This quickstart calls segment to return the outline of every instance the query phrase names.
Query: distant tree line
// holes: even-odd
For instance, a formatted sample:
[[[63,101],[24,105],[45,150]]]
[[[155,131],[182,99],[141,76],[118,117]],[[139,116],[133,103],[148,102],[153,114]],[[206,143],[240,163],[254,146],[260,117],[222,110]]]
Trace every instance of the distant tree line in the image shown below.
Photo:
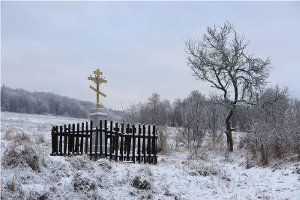
[[[232,117],[232,125],[235,131],[242,131],[248,133],[246,137],[241,138],[239,146],[248,150],[253,157],[258,159],[259,163],[264,164],[268,164],[270,159],[284,158],[292,153],[296,153],[300,157],[300,101],[296,99],[290,98],[289,92],[287,88],[276,87],[264,89],[266,90],[257,96],[254,105],[244,104],[238,105]],[[130,123],[134,123],[155,124],[159,127],[176,127],[179,132],[176,137],[176,142],[182,143],[189,148],[200,147],[203,143],[203,139],[207,136],[212,139],[212,146],[218,145],[223,141],[226,128],[224,120],[230,108],[215,96],[206,97],[198,91],[192,91],[188,96],[182,99],[175,99],[172,103],[168,100],[163,100],[158,93],[153,93],[145,102],[131,105],[122,111],[117,111],[110,109],[106,109],[110,119]],[[87,118],[91,108],[94,107],[94,103],[64,97],[50,93],[40,92],[29,92],[22,89],[13,89],[6,86],[1,86],[1,111],[38,114],[45,114],[69,116],[74,117]]]
[[[190,146],[191,142],[201,141],[206,133],[211,135],[214,143],[220,136],[221,132],[220,131],[224,129],[224,124],[223,119],[226,114],[226,107],[218,102],[211,98],[207,98],[198,91],[192,91],[188,97],[181,99],[177,98],[171,104],[169,100],[161,100],[159,93],[154,93],[143,103],[133,104],[123,111],[123,121],[127,121],[133,123],[155,124],[159,126],[163,126],[180,127],[184,136],[187,140],[187,145]]]
[[[52,93],[40,92],[29,92],[23,89],[13,89],[9,87],[3,85],[1,88],[1,111],[16,112],[21,113],[42,114],[46,114],[67,116],[81,118],[87,118],[91,108],[95,106],[93,103],[86,101],[82,101],[63,96],[60,96]]]
[[[300,101],[296,99],[290,98],[288,89],[275,86],[267,89],[256,97],[255,104],[251,105],[246,103],[238,105],[232,117],[232,125],[234,131],[240,131],[248,133],[246,137],[241,138],[240,143],[240,148],[246,148],[254,158],[257,158],[259,163],[264,165],[269,163],[270,159],[284,158],[292,153],[296,153],[300,157]],[[184,143],[186,147],[200,147],[206,135],[212,139],[212,145],[218,145],[224,139],[226,127],[224,120],[230,107],[214,96],[206,97],[198,91],[192,91],[186,98],[180,99],[176,99],[171,103],[170,101],[161,99],[159,93],[154,93],[143,103],[133,104],[123,111],[123,116],[122,121],[134,123],[155,124],[161,127],[176,127],[179,132],[180,142]]]

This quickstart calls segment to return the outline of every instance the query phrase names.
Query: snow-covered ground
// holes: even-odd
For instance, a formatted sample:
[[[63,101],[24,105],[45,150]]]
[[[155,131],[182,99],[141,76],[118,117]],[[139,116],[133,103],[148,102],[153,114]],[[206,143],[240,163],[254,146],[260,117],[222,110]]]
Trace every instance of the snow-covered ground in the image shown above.
[[[159,154],[158,165],[139,164],[116,162],[103,159],[92,161],[86,156],[64,157],[50,157],[51,145],[50,129],[52,125],[81,122],[86,120],[79,119],[49,116],[9,113],[3,112],[1,118],[1,199],[119,199],[239,199],[300,199],[300,162],[291,162],[279,163],[265,168],[257,167],[246,169],[246,165],[244,153],[236,151],[226,160],[224,154],[213,151],[207,151],[202,159],[191,159],[188,153],[183,150],[179,152],[174,151],[164,155]]]

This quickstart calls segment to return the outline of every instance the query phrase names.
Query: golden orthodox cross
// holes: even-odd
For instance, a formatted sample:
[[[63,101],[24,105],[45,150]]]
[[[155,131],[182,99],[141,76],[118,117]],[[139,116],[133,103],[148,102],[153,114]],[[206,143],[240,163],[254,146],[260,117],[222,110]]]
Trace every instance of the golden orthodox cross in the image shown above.
[[[94,76],[90,75],[87,79],[92,81],[96,84],[96,88],[95,88],[92,86],[90,86],[91,89],[96,92],[96,108],[100,108],[100,102],[99,95],[103,95],[101,96],[106,97],[106,95],[104,93],[100,92],[99,87],[101,83],[107,83],[107,80],[102,76],[102,72],[98,69],[94,71]]]

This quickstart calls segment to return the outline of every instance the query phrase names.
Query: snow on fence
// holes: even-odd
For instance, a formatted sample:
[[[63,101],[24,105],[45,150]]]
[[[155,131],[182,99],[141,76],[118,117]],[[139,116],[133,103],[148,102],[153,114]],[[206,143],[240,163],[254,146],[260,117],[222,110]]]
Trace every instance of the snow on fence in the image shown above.
[[[111,120],[109,125],[105,119],[104,124],[101,119],[98,127],[93,127],[93,122],[88,123],[88,122],[75,125],[76,124],[70,124],[62,126],[52,126],[52,151],[51,156],[63,156],[76,155],[89,154],[91,157],[96,159],[101,157],[122,161],[127,161],[143,163],[156,164],[157,162],[157,138],[155,125],[131,125],[127,124],[125,128],[124,122],[120,124],[112,122]]]

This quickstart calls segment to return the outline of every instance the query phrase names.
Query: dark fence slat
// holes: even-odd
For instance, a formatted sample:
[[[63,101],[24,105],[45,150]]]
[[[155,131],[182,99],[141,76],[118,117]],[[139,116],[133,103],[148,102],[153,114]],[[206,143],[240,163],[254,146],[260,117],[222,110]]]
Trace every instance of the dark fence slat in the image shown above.
[[[90,121],[90,156],[92,156],[92,144],[93,140],[92,142],[93,128],[93,121]]]
[[[58,126],[55,126],[55,130],[54,132],[55,138],[54,136],[55,141],[54,139],[55,143],[55,155],[58,155]]]
[[[153,160],[153,164],[156,164],[157,162],[157,148],[156,150],[157,146],[156,141],[157,141],[156,134],[156,127],[157,126],[153,125],[153,129],[152,134],[153,135],[152,138],[152,154],[154,155]]]
[[[63,131],[63,127],[61,125],[60,127],[60,131],[59,132],[60,136],[59,147],[59,151],[60,155],[63,155],[63,148],[62,146],[63,142],[62,144],[63,139],[62,135]]]
[[[100,132],[99,130],[100,134],[100,157],[102,157],[103,151],[102,146],[103,148],[103,143],[102,138],[103,134],[102,125],[102,120],[100,120],[99,122],[99,126]]]
[[[99,127],[96,127],[96,131],[95,135],[96,133],[95,142],[95,157],[97,160],[98,156],[98,143],[99,131]]]
[[[145,140],[146,136],[145,138],[146,128],[144,123],[143,125],[143,144],[142,148],[143,158],[144,163],[146,163],[146,146],[145,142],[147,142]]]
[[[127,124],[125,140],[125,147],[126,153],[125,151],[126,155],[126,160],[129,161],[130,159],[129,154],[130,156],[130,144],[129,139],[130,139],[129,135],[130,131],[130,126],[131,125]]]
[[[133,139],[132,144],[132,159],[135,164],[135,144],[136,146],[135,137],[136,129],[134,123],[132,126],[132,141]]]
[[[72,124],[71,139],[71,153],[74,154],[75,148],[74,150],[75,144],[75,132],[76,134],[75,128],[75,124]]]
[[[65,132],[64,139],[64,155],[68,154],[67,153],[67,137],[68,139],[67,132],[67,128],[65,124],[64,126],[64,134]]]
[[[70,155],[71,143],[72,142],[71,139],[71,124],[68,124],[68,134],[67,138],[68,142],[67,140],[68,146],[67,150],[68,148],[68,155]]]
[[[151,127],[152,126],[148,125],[148,130],[147,145],[147,149],[148,159],[148,163],[150,163],[151,153],[150,149],[151,147]]]
[[[76,130],[76,135],[75,150],[77,156],[79,153],[79,146],[80,148],[79,142],[80,138],[79,135],[79,131],[80,127],[79,123],[77,123]]]
[[[85,142],[85,152],[87,155],[88,151],[88,147],[89,135],[89,127],[88,122],[86,122],[85,133],[86,133]]]
[[[107,139],[108,141],[107,132],[107,120],[105,120],[104,125],[105,139],[104,143],[105,141],[105,158],[107,158]]]
[[[52,151],[51,155],[55,155],[55,152],[54,152],[56,148],[55,145],[55,128],[56,127],[52,126],[51,134],[52,140]]]
[[[121,140],[120,149],[120,153],[121,155],[120,160],[123,161],[123,152],[124,146],[123,147],[124,136],[124,123],[122,123],[121,126]]]
[[[119,127],[118,123],[115,123],[115,127],[114,131],[115,129],[114,136],[115,134],[114,139],[114,143],[115,157],[115,161],[118,161],[118,155],[119,147],[118,149],[119,143],[118,145],[119,141]]]
[[[72,123],[69,131],[68,145],[69,151],[69,155],[73,154],[72,153],[73,143],[73,128],[72,130],[73,126]]]
[[[82,137],[81,135],[80,149],[80,153],[82,156],[83,152],[83,146],[84,142],[83,138],[84,128],[84,124],[82,121],[81,127],[81,131]]]
[[[141,134],[141,126],[139,123],[138,128],[138,158],[139,164],[141,161],[141,144],[140,140]]]
[[[127,128],[123,131],[125,131],[124,134],[124,157],[126,158],[128,147],[128,137],[127,136],[129,132],[129,124],[127,124],[126,127]]]
[[[111,162],[113,151],[113,123],[114,122],[110,121],[110,132],[109,130],[110,136],[110,148],[109,155],[109,159]]]

